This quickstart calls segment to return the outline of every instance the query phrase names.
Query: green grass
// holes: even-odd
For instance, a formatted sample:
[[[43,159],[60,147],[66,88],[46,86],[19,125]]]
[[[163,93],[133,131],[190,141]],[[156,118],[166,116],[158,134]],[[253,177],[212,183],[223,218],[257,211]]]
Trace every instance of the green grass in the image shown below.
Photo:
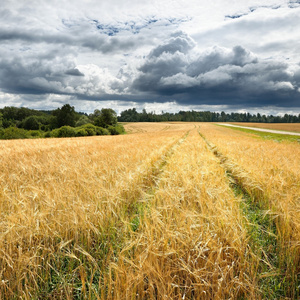
[[[258,280],[258,284],[260,288],[263,299],[281,299],[286,296],[286,292],[288,289],[288,283],[281,273],[281,264],[279,255],[280,249],[279,249],[276,226],[271,216],[265,212],[259,201],[254,201],[251,197],[235,180],[229,173],[228,175],[231,179],[231,187],[236,196],[242,196],[241,208],[246,219],[246,225],[249,236],[249,245],[259,259],[259,263],[257,272]]]
[[[259,138],[269,140],[273,140],[279,142],[285,141],[296,142],[300,143],[300,136],[292,135],[281,134],[265,132],[258,131],[250,129],[234,127],[231,127],[219,124],[214,124],[217,126],[228,128],[234,130],[241,131],[247,133],[256,135],[258,139]]]
[[[41,261],[40,267],[43,271],[38,278],[36,289],[30,292],[31,299],[66,299],[67,294],[70,299],[96,299],[98,294],[99,297],[105,298],[106,288],[106,284],[104,281],[104,274],[111,272],[113,277],[113,272],[109,268],[110,261],[117,259],[118,255],[125,245],[125,237],[122,231],[122,228],[118,228],[114,225],[107,228],[97,228],[102,231],[100,235],[91,233],[92,244],[89,243],[84,232],[80,233],[80,240],[76,243],[72,241],[62,249],[55,249],[54,253],[46,257],[44,256],[45,260]],[[17,293],[13,299],[18,299],[22,297]]]

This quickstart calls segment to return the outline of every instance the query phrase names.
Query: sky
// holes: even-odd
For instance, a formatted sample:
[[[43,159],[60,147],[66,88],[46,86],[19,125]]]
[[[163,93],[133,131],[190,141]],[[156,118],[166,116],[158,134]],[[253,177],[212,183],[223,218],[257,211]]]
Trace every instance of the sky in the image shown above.
[[[0,107],[11,106],[50,110],[69,103],[78,111],[90,113],[95,109],[112,108],[118,113],[126,109],[136,107],[138,111],[173,112],[188,110],[262,113],[275,115],[300,114],[300,0],[217,0],[213,1],[199,0],[108,0],[74,0],[70,1],[56,0],[3,0],[0,9]]]

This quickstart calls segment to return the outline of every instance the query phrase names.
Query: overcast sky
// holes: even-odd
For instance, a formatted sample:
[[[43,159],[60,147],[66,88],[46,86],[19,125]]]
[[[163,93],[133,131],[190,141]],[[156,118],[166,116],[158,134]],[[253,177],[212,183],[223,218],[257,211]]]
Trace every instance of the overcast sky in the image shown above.
[[[0,10],[0,106],[22,106],[38,109],[53,109],[68,103],[74,106],[77,111],[92,112],[95,108],[110,107],[118,112],[133,107],[150,111],[206,110],[217,111],[260,112],[269,114],[300,113],[300,0],[287,1],[279,0],[153,0],[149,1],[137,0],[65,1],[61,0],[2,0]]]

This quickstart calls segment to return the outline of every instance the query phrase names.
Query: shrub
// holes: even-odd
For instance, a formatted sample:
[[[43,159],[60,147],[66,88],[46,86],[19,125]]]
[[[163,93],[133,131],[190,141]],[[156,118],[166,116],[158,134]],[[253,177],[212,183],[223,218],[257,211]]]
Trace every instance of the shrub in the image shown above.
[[[109,129],[108,131],[107,129],[100,127],[96,127],[96,134],[99,135],[110,135]]]
[[[52,132],[48,131],[44,134],[44,138],[48,138],[51,137],[51,133]]]
[[[50,132],[50,136],[53,137],[57,138],[64,137],[74,137],[76,136],[76,132],[74,128],[69,126],[62,126],[61,128],[55,129]]]
[[[28,132],[31,137],[35,137],[38,138],[42,137],[42,135],[40,131],[38,130],[31,130]]]
[[[75,129],[73,127],[67,126],[63,126],[58,129],[58,137],[74,137],[76,134]]]
[[[2,131],[2,139],[21,139],[28,138],[30,137],[28,131],[24,130],[25,129],[20,129],[16,127],[8,127]]]
[[[50,137],[54,137],[55,138],[59,137],[59,134],[58,130],[60,129],[55,129],[50,132]]]
[[[123,125],[121,124],[117,124],[116,126],[118,131],[119,131],[120,134],[125,134],[125,129]]]
[[[88,136],[88,132],[83,128],[79,128],[77,129],[76,130],[76,137],[84,136]]]
[[[96,128],[97,130],[96,126],[95,126],[92,124],[87,124],[80,127],[81,128],[82,128],[86,130],[88,136],[92,136],[96,135]]]
[[[109,131],[111,135],[117,135],[125,133],[125,130],[123,126],[119,124],[118,124],[114,126],[108,126],[108,128],[107,128]]]

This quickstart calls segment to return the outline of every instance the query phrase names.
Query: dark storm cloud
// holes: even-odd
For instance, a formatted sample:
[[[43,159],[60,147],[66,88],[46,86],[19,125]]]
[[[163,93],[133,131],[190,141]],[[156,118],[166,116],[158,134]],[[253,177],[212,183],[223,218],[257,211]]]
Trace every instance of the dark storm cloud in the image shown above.
[[[73,47],[81,47],[88,48],[92,50],[97,51],[104,53],[121,52],[129,50],[134,48],[137,43],[141,43],[143,39],[135,38],[137,39],[132,39],[121,37],[113,37],[103,36],[99,34],[95,33],[87,33],[83,32],[71,34],[68,34],[59,32],[51,33],[35,30],[34,32],[30,30],[14,30],[10,29],[0,28],[0,41],[9,43],[18,42],[25,42],[31,45],[36,44],[42,43],[47,44],[55,44],[68,46]]]
[[[66,71],[65,73],[66,75],[77,76],[84,76],[84,74],[77,69],[75,68],[76,69],[71,69]]]
[[[77,67],[75,61],[76,51],[66,47],[57,48],[55,44],[48,44],[47,48],[43,47],[35,54],[34,50],[25,48],[21,52],[10,57],[9,50],[0,49],[0,89],[8,93],[17,94],[47,94],[68,95],[78,99],[82,99],[94,101],[101,100],[118,100],[142,102],[147,101],[167,102],[171,99],[182,105],[233,105],[237,107],[255,107],[271,105],[285,107],[299,107],[300,69],[299,65],[293,65],[292,72],[290,63],[284,60],[262,59],[240,45],[231,48],[213,47],[200,51],[193,39],[180,31],[171,35],[169,39],[153,48],[142,62],[138,68],[122,66],[116,75],[93,64]],[[89,43],[96,42],[90,38]]]
[[[0,89],[6,92],[16,94],[35,94],[58,93],[58,94],[67,93],[66,77],[71,77],[64,74],[74,69],[75,66],[70,56],[62,51],[51,51],[44,53],[40,53],[38,57],[31,54],[15,55],[10,57],[8,52],[2,50],[0,53]]]
[[[235,46],[232,50],[228,51],[227,49],[223,49],[218,47],[215,47],[207,52],[200,54],[197,59],[194,60],[193,63],[189,64],[187,71],[188,75],[193,77],[213,70],[225,65],[232,65],[241,67],[247,64],[253,63],[257,63],[257,58],[252,55],[249,51],[240,46]]]
[[[171,97],[181,104],[207,104],[216,105],[220,104],[248,106],[264,106],[268,105],[289,106],[295,106],[300,107],[299,98],[299,69],[296,74],[289,71],[289,65],[285,62],[273,60],[262,60],[239,45],[231,49],[216,47],[211,48],[201,53],[194,52],[194,45],[187,36],[182,35],[175,38],[181,42],[175,42],[174,37],[166,43],[153,49],[145,60],[144,64],[139,69],[140,73],[134,81],[133,86],[136,90],[144,92],[155,93],[162,97]]]
[[[196,45],[194,41],[188,36],[182,32],[178,32],[178,33],[173,34],[173,36],[168,42],[158,46],[151,51],[149,55],[149,58],[153,58],[158,57],[162,54],[165,53],[175,54],[176,52],[185,53],[192,49]]]

